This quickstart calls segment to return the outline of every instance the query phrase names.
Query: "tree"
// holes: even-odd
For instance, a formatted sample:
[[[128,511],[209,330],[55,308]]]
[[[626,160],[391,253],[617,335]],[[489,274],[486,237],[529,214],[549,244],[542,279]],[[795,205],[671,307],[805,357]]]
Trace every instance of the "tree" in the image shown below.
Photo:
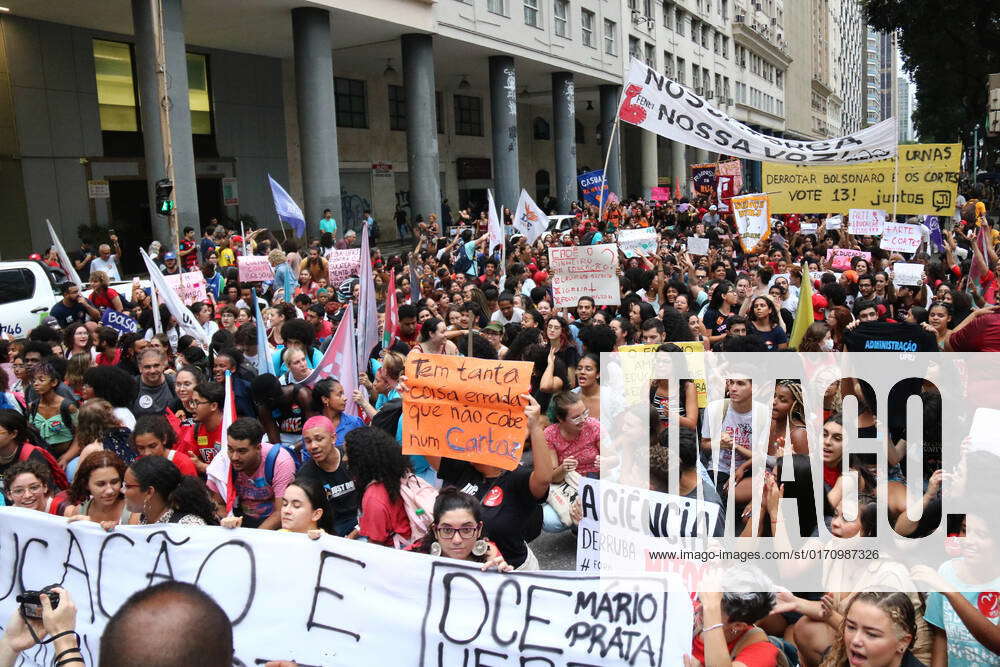
[[[876,31],[897,33],[904,70],[910,74],[916,84],[916,106],[912,117],[917,133],[925,142],[948,142],[961,141],[967,147],[971,145],[973,128],[984,121],[987,109],[987,82],[989,73],[1000,71],[1000,3],[990,0],[860,0],[867,21]]]

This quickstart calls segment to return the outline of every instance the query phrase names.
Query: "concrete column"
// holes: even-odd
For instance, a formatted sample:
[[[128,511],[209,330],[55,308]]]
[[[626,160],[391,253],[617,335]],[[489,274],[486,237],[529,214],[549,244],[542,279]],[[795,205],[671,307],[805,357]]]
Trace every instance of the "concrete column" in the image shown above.
[[[489,61],[492,132],[493,178],[495,185],[494,195],[501,215],[504,206],[514,210],[518,200],[520,185],[518,156],[516,78],[514,58],[510,56],[490,56]]]
[[[319,223],[323,210],[329,207],[338,221],[338,236],[342,236],[344,229],[340,192],[339,163],[332,58],[332,47],[329,11],[317,8],[304,7],[291,9],[297,110],[300,143],[304,213],[309,237],[318,238],[320,234]]]
[[[641,181],[643,196],[648,202],[651,192],[651,188],[658,186],[658,165],[657,142],[657,135],[651,132],[640,129],[641,133]]]
[[[680,142],[672,141],[671,144],[672,169],[672,191],[676,191],[676,186],[679,181],[681,188],[682,196],[687,196],[688,192],[688,188],[687,184],[689,179],[687,168],[685,155],[686,151],[686,145]]]
[[[615,133],[613,145],[609,145],[612,129],[617,117],[618,105],[622,87],[615,85],[602,85],[599,87],[600,99],[601,151],[602,157],[610,155],[607,162],[606,178],[608,190],[623,198],[621,178],[620,143],[620,127]]]
[[[577,189],[577,181],[575,131],[575,87],[572,73],[555,71],[552,75],[552,101],[554,121],[553,126],[555,157],[556,196],[558,213],[563,214],[569,213],[570,203],[576,199]]]
[[[709,150],[699,148],[697,151],[697,159],[699,164],[704,164],[710,162],[711,159]]]
[[[440,173],[436,118],[435,75],[432,34],[403,34],[401,40],[403,77],[405,88],[407,127],[406,133],[409,182],[411,222],[420,214],[426,222],[431,213],[441,214]]]
[[[182,236],[184,227],[191,226],[200,234],[200,227],[189,101],[186,54],[181,0],[163,0],[165,59],[170,107],[169,113],[174,174],[173,194],[178,216],[178,235]],[[160,114],[161,101],[159,96],[156,59],[156,45],[150,1],[146,0],[132,0],[132,12],[135,37],[136,63],[145,154],[146,175],[153,236],[167,247],[173,248],[175,240],[171,236],[167,217],[156,214],[155,183],[166,176],[166,171]]]

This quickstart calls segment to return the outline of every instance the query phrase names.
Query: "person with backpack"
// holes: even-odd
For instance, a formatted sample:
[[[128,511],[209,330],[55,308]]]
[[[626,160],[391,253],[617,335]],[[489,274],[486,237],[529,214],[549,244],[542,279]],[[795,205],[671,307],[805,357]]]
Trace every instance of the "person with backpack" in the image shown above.
[[[281,529],[281,513],[285,491],[296,475],[295,463],[292,457],[280,444],[262,443],[264,431],[259,422],[251,418],[239,418],[230,425],[227,431],[227,450],[232,478],[231,482],[236,492],[236,500],[233,510],[236,521],[225,519],[223,525],[228,527],[239,526],[272,530]],[[226,490],[217,488],[210,480],[209,488],[222,499]]]
[[[24,415],[10,409],[0,409],[0,502],[3,502],[5,474],[18,462],[30,461],[45,465],[48,469],[54,486],[59,489],[69,489],[69,483],[63,470],[53,456],[43,447],[37,433],[28,424]]]
[[[62,517],[69,504],[68,495],[64,492],[54,493],[55,489],[47,466],[36,461],[30,460],[17,462],[8,468],[4,475],[4,485],[7,499],[12,506],[35,510]]]
[[[62,456],[69,449],[74,437],[75,429],[74,419],[77,408],[73,402],[55,391],[62,381],[62,371],[54,363],[42,362],[35,367],[32,374],[32,384],[36,397],[28,406],[28,422],[38,431],[48,450],[56,457]]]
[[[360,516],[357,528],[348,536],[389,547],[405,548],[426,535],[433,520],[433,508],[437,490],[415,475],[410,464],[392,437],[380,429],[367,426],[352,430],[345,438],[346,450],[356,488],[361,490]]]

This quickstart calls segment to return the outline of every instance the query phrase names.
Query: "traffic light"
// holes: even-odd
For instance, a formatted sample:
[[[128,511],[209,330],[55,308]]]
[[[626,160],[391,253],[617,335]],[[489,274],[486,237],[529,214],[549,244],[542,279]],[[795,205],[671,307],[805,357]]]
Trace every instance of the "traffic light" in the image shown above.
[[[155,191],[156,189],[156,201],[157,213],[164,216],[169,216],[174,208],[174,202],[171,198],[173,187],[172,182],[168,179],[162,179],[156,182]]]

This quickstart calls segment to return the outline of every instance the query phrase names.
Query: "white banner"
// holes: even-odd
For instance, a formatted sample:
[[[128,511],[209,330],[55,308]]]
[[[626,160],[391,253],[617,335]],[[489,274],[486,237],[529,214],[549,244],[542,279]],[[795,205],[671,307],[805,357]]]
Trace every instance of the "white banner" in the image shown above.
[[[740,236],[739,240],[745,252],[750,253],[765,243],[769,237],[771,220],[769,212],[769,200],[767,194],[751,194],[743,196],[731,198],[731,205]]]
[[[850,164],[890,158],[897,154],[897,123],[891,118],[873,126],[842,137],[815,141],[800,141],[764,135],[737,121],[708,103],[706,99],[632,58],[619,115],[621,119],[672,140],[712,152],[760,161],[796,164]]]
[[[504,244],[504,237],[503,228],[497,213],[497,210],[493,195],[492,190],[488,188],[487,192],[488,196],[488,220],[489,246],[487,254],[491,256],[497,246]]]
[[[923,285],[924,264],[897,262],[892,265],[892,275],[894,286],[918,286]]]
[[[699,256],[707,256],[709,252],[710,240],[705,237],[687,237],[687,250],[689,254]]]
[[[884,250],[907,253],[915,253],[921,244],[921,230],[919,225],[890,222],[884,224],[883,233],[880,243],[880,248]]]
[[[658,236],[656,228],[652,227],[632,229],[623,229],[618,232],[618,243],[619,247],[626,257],[632,257],[637,256],[637,250],[641,251],[643,255],[655,255],[658,248]]]
[[[331,536],[312,541],[305,535],[259,530],[165,524],[117,528],[109,534],[90,521],[73,523],[35,511],[8,508],[0,509],[0,572],[4,573],[6,594],[0,600],[0,617],[5,622],[16,609],[15,595],[62,581],[78,607],[77,628],[89,664],[98,664],[99,639],[106,623],[130,595],[153,584],[173,580],[196,583],[220,604],[234,624],[235,664],[253,665],[272,660],[295,660],[301,665],[520,665],[680,665],[691,647],[692,604],[679,578],[652,574],[617,580],[568,572],[482,573],[479,564],[420,555]],[[54,650],[50,644],[25,653],[26,664],[51,665]]]
[[[181,301],[177,294],[166,282],[160,270],[148,255],[144,249],[140,248],[140,252],[150,276],[151,290],[158,290],[164,303],[184,334],[192,335],[199,342],[206,351],[210,343],[210,339],[206,331],[197,321],[192,313]]]
[[[64,248],[49,219],[46,219],[46,223],[54,246],[55,246],[60,263],[65,270],[68,279],[82,289],[87,285],[82,282],[73,262],[68,256]],[[86,267],[88,271],[90,267]]]
[[[618,249],[616,244],[599,244],[588,246],[549,248],[549,265],[552,272],[552,280],[553,294],[556,308],[575,307],[581,296],[590,296],[594,298],[596,305],[620,305],[620,287],[617,273],[618,261]]]

